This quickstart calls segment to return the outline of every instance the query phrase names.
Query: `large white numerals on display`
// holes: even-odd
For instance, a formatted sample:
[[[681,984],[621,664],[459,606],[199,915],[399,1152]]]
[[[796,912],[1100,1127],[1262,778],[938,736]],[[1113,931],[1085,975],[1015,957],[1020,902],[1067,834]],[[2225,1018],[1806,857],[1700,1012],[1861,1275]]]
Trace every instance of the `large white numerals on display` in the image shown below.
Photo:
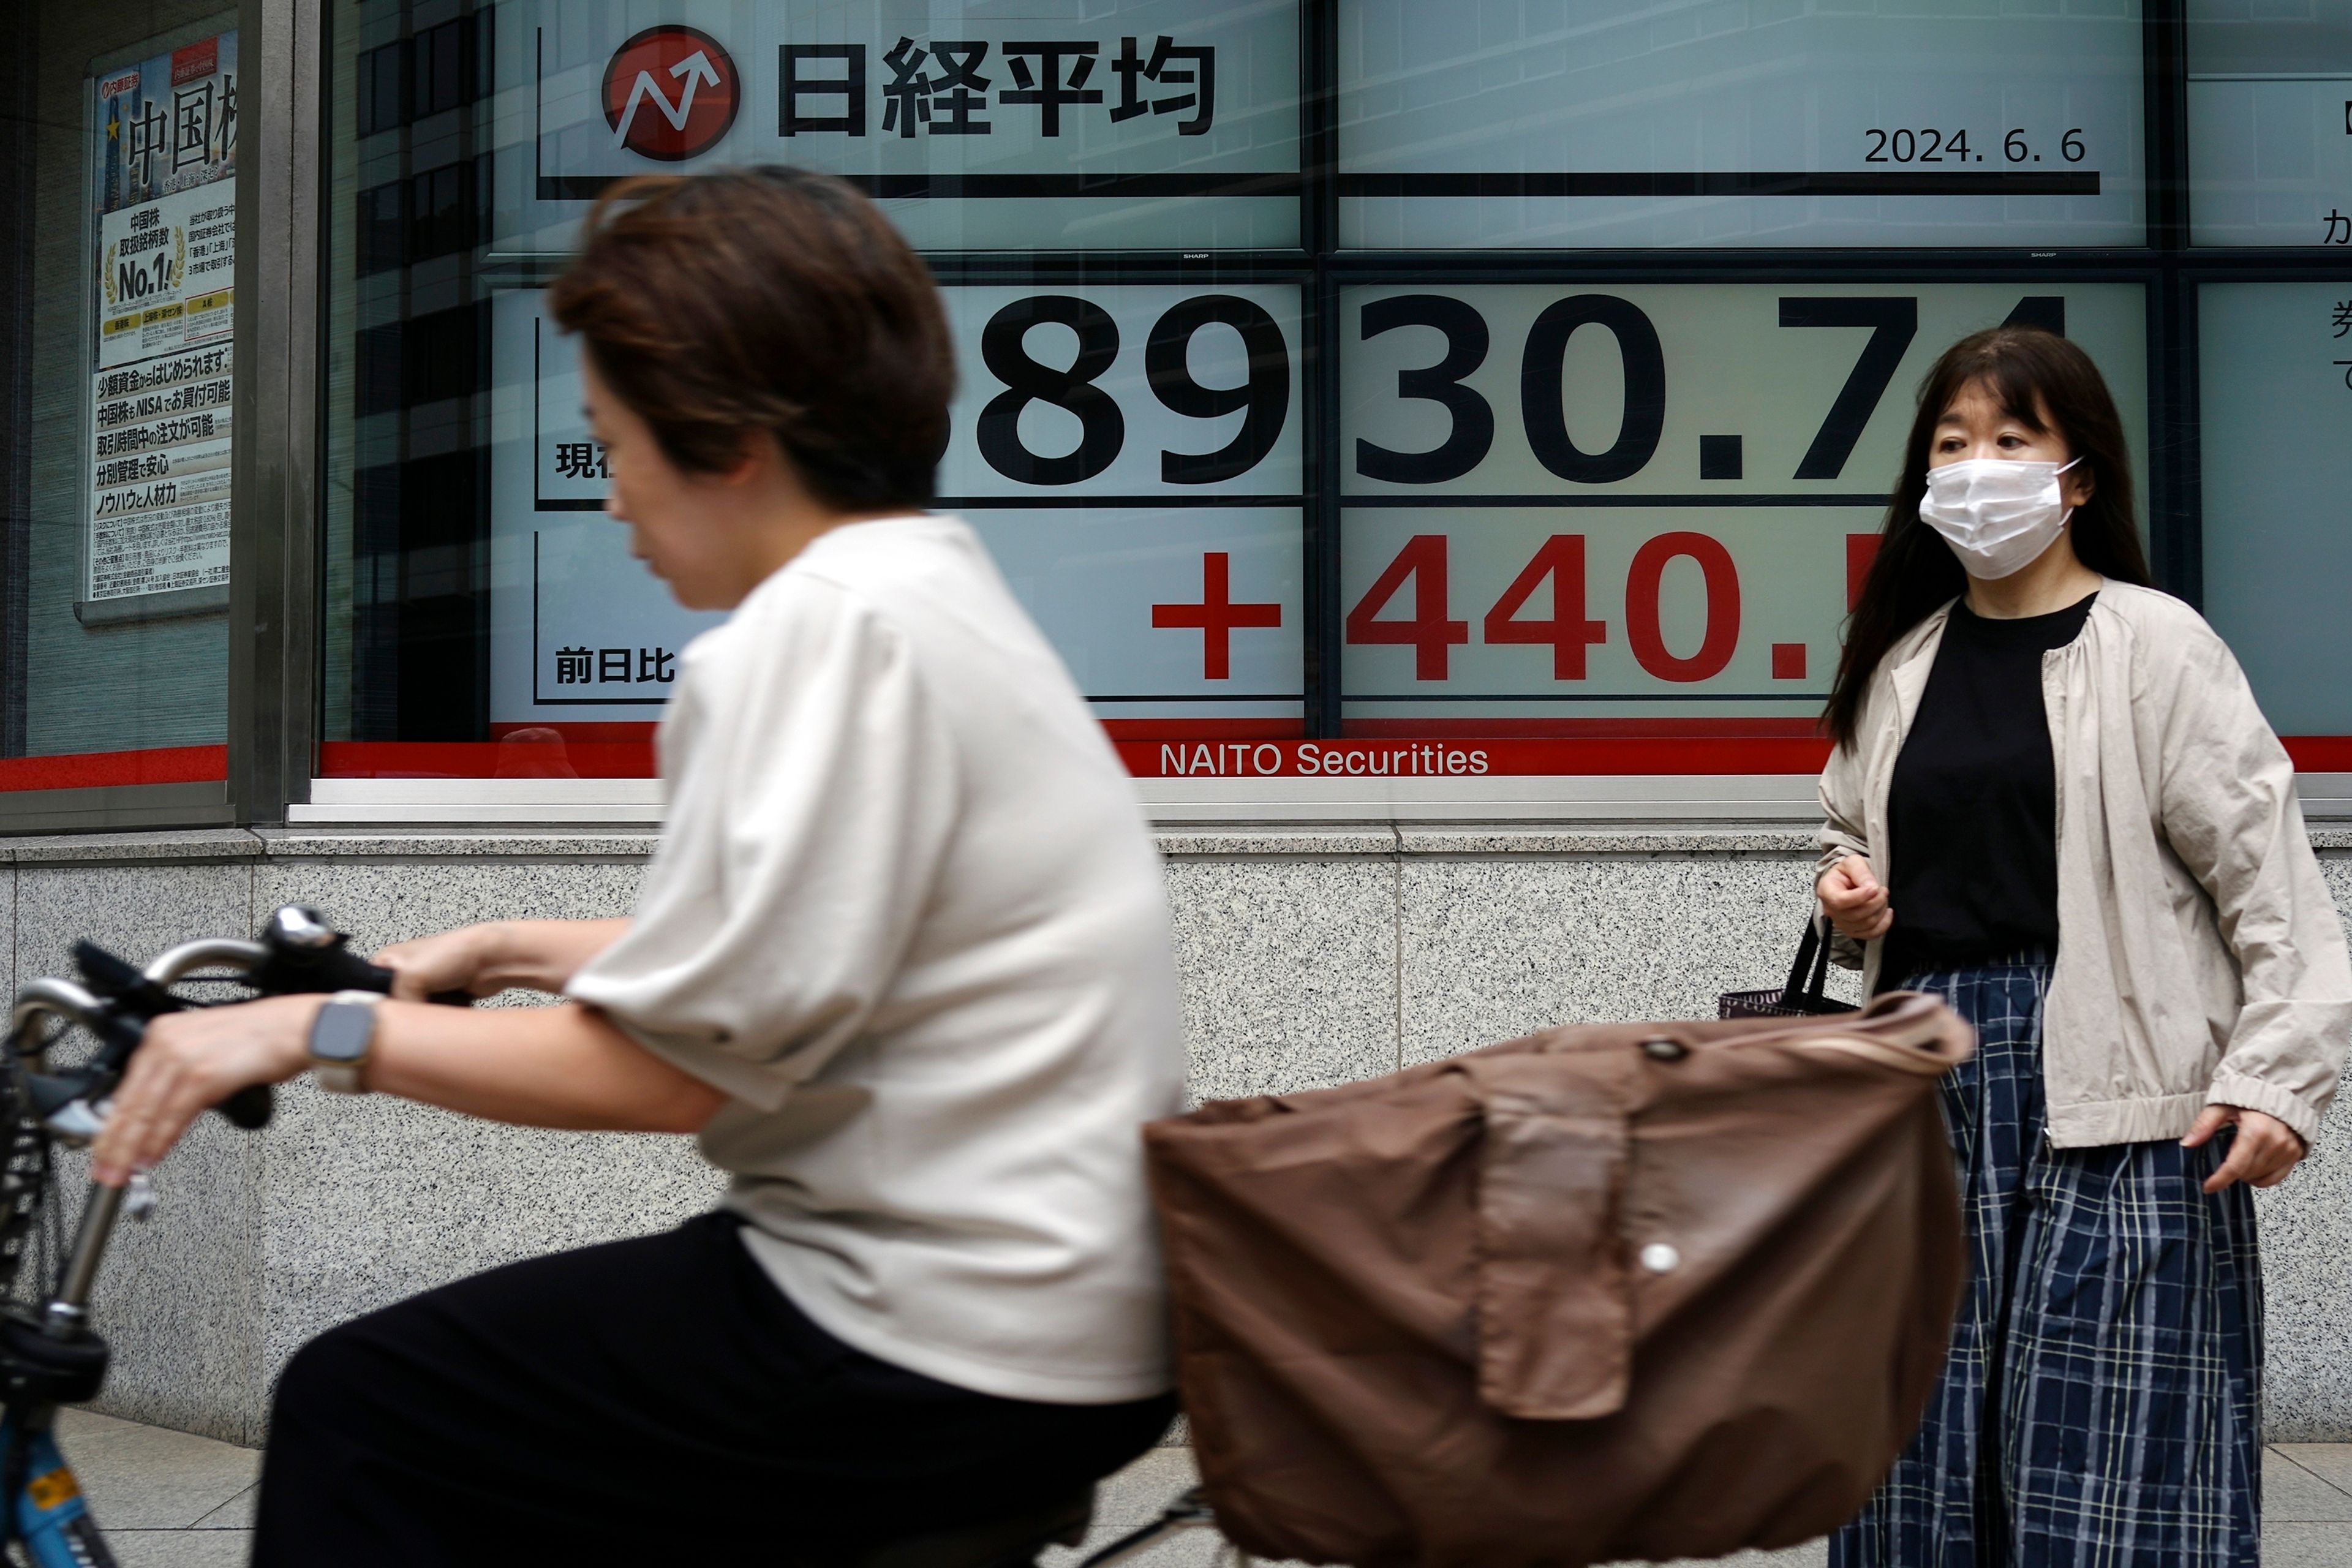
[[[2076,285],[2028,294],[2000,286],[1612,285],[1355,290],[1342,300],[1344,696],[1351,717],[1552,715],[1793,721],[1818,710],[1851,589],[1867,565],[1914,410],[1908,394],[1937,354],[1968,331],[2005,323],[2039,325],[2083,342],[2109,374],[2137,452],[2145,427],[2143,304],[2136,285]]]

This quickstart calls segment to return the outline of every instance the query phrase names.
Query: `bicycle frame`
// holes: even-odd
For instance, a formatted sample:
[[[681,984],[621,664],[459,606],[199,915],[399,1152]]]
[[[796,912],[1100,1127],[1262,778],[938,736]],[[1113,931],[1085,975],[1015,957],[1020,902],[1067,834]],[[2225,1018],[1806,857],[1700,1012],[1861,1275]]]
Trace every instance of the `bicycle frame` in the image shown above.
[[[153,1200],[145,1176],[120,1188],[90,1183],[74,1237],[37,1315],[0,1317],[0,1478],[7,1528],[0,1536],[21,1542],[36,1568],[114,1568],[115,1560],[56,1440],[55,1421],[58,1406],[93,1396],[103,1379],[108,1352],[88,1323],[89,1302],[109,1243],[122,1215],[143,1219]],[[34,1115],[26,1091],[26,1073],[47,1071],[47,1021],[53,1018],[100,1036],[115,1021],[111,1005],[70,981],[42,978],[24,986],[12,1011],[9,1034],[21,1114]],[[175,947],[143,970],[141,979],[164,988],[204,968],[228,967],[247,977],[270,960],[271,949],[260,942],[209,939]],[[39,1119],[46,1142],[86,1145],[104,1127],[104,1105],[77,1097]]]

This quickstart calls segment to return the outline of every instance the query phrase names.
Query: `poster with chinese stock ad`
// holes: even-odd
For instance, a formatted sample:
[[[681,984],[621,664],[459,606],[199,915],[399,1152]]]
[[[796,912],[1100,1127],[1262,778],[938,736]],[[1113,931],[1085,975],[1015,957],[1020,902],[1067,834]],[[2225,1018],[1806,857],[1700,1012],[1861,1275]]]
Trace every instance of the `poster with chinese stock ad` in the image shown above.
[[[91,80],[92,293],[94,315],[87,595],[93,602],[224,585],[228,578],[237,65],[236,33],[228,30],[96,76]]]

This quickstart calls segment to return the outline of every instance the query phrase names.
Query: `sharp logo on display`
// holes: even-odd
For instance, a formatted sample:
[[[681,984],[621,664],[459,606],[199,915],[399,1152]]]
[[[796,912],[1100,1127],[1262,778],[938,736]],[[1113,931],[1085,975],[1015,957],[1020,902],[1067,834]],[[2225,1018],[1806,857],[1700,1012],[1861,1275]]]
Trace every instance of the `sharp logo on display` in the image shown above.
[[[661,25],[635,34],[614,53],[604,73],[602,94],[605,119],[614,130],[614,144],[663,162],[682,162],[706,152],[728,133],[741,104],[740,79],[733,59],[717,40],[694,27]]]

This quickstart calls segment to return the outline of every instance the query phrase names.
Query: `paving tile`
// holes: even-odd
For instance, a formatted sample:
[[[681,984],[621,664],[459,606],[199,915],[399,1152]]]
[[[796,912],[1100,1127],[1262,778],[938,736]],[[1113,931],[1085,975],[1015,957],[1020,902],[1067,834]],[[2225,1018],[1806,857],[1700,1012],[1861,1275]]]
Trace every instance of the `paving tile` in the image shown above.
[[[2272,1522],[2330,1522],[2352,1524],[2352,1494],[2347,1493],[2276,1448],[2266,1454],[2263,1470],[2263,1519],[2266,1526]]]
[[[253,1527],[258,1491],[257,1483],[196,1521],[190,1528],[199,1530],[247,1531]]]
[[[2274,1524],[2266,1523],[2263,1534],[2263,1568],[2344,1568],[2352,1563],[2352,1524],[2280,1521]]]
[[[1191,1448],[1157,1447],[1098,1485],[1094,1521],[1086,1542],[1077,1549],[1050,1548],[1038,1558],[1039,1568],[1070,1568],[1084,1557],[1156,1518],[1176,1497],[1199,1482]],[[1156,1547],[1139,1562],[1141,1568],[1213,1568],[1223,1539],[1208,1530],[1192,1531]]]
[[[1163,1447],[1150,1451],[1099,1486],[1094,1523],[1085,1545],[1076,1550],[1051,1548],[1039,1558],[1040,1568],[1070,1568],[1084,1557],[1155,1518],[1172,1500],[1199,1481],[1191,1449]],[[1826,1541],[1819,1541],[1778,1552],[1741,1552],[1704,1564],[1690,1563],[1666,1565],[1670,1568],[1822,1568],[1826,1562]],[[1139,1568],[1210,1568],[1216,1560],[1221,1538],[1205,1530],[1181,1535],[1155,1548],[1139,1562]],[[1271,1562],[1263,1568],[1286,1568]]]
[[[78,1409],[60,1412],[58,1441],[106,1532],[182,1529],[194,1523],[254,1486],[260,1464],[259,1451],[164,1428],[145,1426]]]
[[[2271,1445],[2272,1453],[2280,1455],[2343,1491],[2352,1495],[2352,1444],[2293,1443]]]
[[[1827,1540],[1823,1539],[1773,1552],[1754,1551],[1737,1552],[1726,1557],[1709,1560],[1678,1560],[1664,1568],[1823,1568],[1827,1561]]]
[[[249,1531],[128,1531],[109,1529],[105,1535],[121,1568],[245,1568],[251,1552]]]
[[[258,1451],[79,1411],[61,1415],[61,1436],[122,1568],[231,1568],[247,1561]],[[2352,1445],[2276,1445],[2265,1464],[2265,1522],[2263,1560],[2267,1568],[2352,1568],[2352,1497],[2322,1478],[2352,1479]],[[1198,1479],[1189,1447],[1157,1447],[1101,1484],[1094,1526],[1081,1549],[1051,1549],[1041,1557],[1041,1568],[1071,1568],[1084,1556],[1152,1519]],[[1221,1539],[1205,1531],[1181,1536],[1153,1550],[1147,1568],[1213,1568]],[[1823,1568],[1827,1542],[1818,1541],[1776,1552],[1748,1552],[1715,1561],[1719,1568]],[[1704,1568],[1698,1563],[1676,1563],[1667,1568]]]

